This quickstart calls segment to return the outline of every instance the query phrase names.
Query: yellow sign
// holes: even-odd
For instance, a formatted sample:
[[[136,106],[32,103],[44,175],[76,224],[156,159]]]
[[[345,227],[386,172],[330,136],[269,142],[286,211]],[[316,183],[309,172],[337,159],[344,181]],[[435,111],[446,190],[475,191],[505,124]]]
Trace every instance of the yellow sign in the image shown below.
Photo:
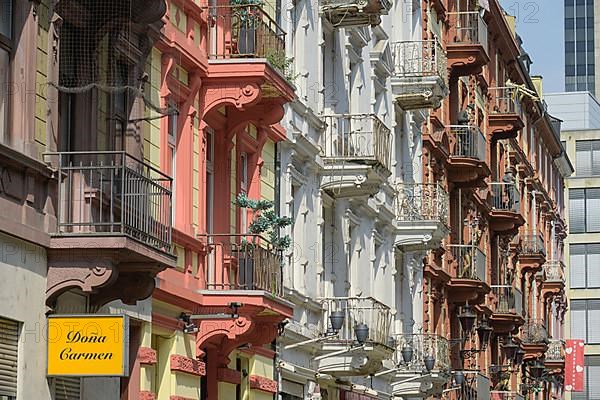
[[[129,348],[128,318],[122,315],[98,315],[76,316],[70,315],[68,316],[49,316],[48,321],[48,330],[47,334],[48,346],[48,376],[128,376]]]

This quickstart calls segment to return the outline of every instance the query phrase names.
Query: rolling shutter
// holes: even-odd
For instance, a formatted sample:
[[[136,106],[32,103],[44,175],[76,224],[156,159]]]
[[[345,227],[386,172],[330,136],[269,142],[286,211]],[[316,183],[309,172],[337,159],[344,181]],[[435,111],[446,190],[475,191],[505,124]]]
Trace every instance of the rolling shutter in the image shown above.
[[[81,379],[78,377],[56,377],[55,380],[55,395],[54,400],[80,400],[81,383]]]
[[[17,392],[17,373],[18,351],[19,325],[16,321],[0,318],[0,398],[5,397],[9,399],[16,398]]]
[[[587,232],[600,232],[600,188],[591,188],[586,190],[586,226]]]
[[[585,232],[585,191],[582,189],[570,189],[569,192],[569,229],[570,233],[581,233]]]
[[[600,344],[600,300],[592,300],[587,300],[587,316],[588,338],[587,343],[592,344]]]
[[[592,288],[600,288],[600,244],[595,243],[593,244],[588,244],[587,247],[587,286],[585,287]]]
[[[592,176],[592,141],[576,141],[576,175],[581,177],[586,176]]]
[[[570,245],[570,256],[569,271],[570,281],[569,283],[571,288],[586,288],[586,245]]]

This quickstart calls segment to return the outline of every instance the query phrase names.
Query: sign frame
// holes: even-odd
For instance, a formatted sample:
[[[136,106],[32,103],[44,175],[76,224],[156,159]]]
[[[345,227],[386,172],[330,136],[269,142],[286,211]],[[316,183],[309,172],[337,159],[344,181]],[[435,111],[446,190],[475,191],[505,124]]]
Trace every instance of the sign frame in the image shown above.
[[[49,350],[50,340],[46,336],[46,377],[61,377],[65,376],[70,377],[110,377],[121,378],[130,376],[129,364],[130,352],[130,319],[128,315],[124,314],[53,314],[47,316],[47,322],[46,327],[48,336],[48,332],[51,319],[60,318],[76,318],[87,319],[110,318],[121,318],[123,321],[123,331],[122,350],[123,354],[122,359],[122,374],[117,375],[115,374],[49,374]]]

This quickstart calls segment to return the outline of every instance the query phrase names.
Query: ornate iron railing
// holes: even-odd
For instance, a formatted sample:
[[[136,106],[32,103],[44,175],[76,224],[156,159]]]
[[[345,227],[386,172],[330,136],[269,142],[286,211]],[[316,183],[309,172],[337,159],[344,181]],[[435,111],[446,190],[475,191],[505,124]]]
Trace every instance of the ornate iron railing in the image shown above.
[[[451,12],[447,13],[450,23],[450,42],[460,44],[476,44],[481,45],[488,53],[488,32],[487,25],[478,11],[467,11],[463,12]]]
[[[494,88],[489,88],[488,91],[493,100],[490,104],[490,114],[514,114],[521,115],[521,106],[518,91],[513,87],[496,87]]]
[[[545,281],[550,282],[563,282],[563,284],[565,280],[564,269],[564,265],[562,261],[549,261],[544,264],[544,275]]]
[[[321,140],[321,144],[324,157],[338,160],[361,162],[372,162],[381,164],[389,170],[391,161],[391,130],[374,114],[337,114],[335,115],[326,115],[322,117],[327,126]]]
[[[539,232],[535,231],[527,231],[521,235],[521,254],[526,255],[541,255],[545,256],[546,253],[543,236]]]
[[[285,33],[275,20],[258,4],[247,4],[243,5],[208,6],[208,54],[210,59],[255,58],[262,58],[282,60],[285,56]],[[278,64],[273,67],[283,67]]]
[[[516,213],[520,213],[520,191],[515,183],[494,182],[489,184],[492,195],[492,208],[496,210],[511,211]]]
[[[548,349],[545,354],[545,361],[561,362],[565,360],[565,341],[558,339],[549,339]]]
[[[450,136],[453,141],[451,152],[451,156],[466,158],[473,158],[482,161],[486,161],[486,148],[487,144],[485,136],[477,126],[461,125],[451,125],[448,127]]]
[[[347,343],[356,342],[355,327],[360,324],[367,324],[368,330],[367,341],[384,345],[389,345],[392,316],[390,308],[386,305],[378,301],[371,297],[335,297],[321,299],[323,310],[323,317],[322,324],[323,334],[331,332],[331,323],[330,316],[335,312],[341,312],[343,316],[343,324],[336,339],[331,340]]]
[[[509,285],[492,285],[491,288],[492,292],[497,299],[496,312],[501,313],[513,313],[519,315],[523,315],[523,301],[522,292],[518,289]]]
[[[472,279],[479,280],[483,282],[487,282],[486,265],[487,259],[485,253],[477,247],[473,245],[460,245],[450,244],[448,246],[451,252],[453,260],[457,263],[457,278],[464,279]]]
[[[395,72],[398,77],[409,78],[419,78],[423,77],[436,76],[440,78],[447,84],[447,58],[444,50],[439,41],[435,40],[407,41],[398,42],[393,45],[395,60]]]
[[[282,257],[279,251],[273,247],[269,241],[261,236],[248,234],[210,234],[197,236],[205,245],[205,252],[202,267],[206,282],[206,290],[263,290],[280,297],[283,297],[282,266]]]
[[[448,224],[449,208],[449,195],[439,183],[399,183],[396,187],[397,194],[396,201],[396,216],[399,221],[418,221],[431,220],[438,221],[446,225]]]
[[[433,371],[449,371],[451,368],[449,342],[447,338],[433,334],[400,334],[395,337],[396,344],[395,363],[413,371],[421,372],[426,370],[425,363],[425,358],[429,356],[435,358]],[[405,363],[402,354],[402,350],[406,348],[412,349],[412,357],[410,362]]]
[[[543,320],[539,319],[528,319],[521,329],[521,338],[524,343],[541,343],[547,341],[548,337],[547,329]]]
[[[105,236],[124,235],[164,252],[171,252],[171,218],[172,214],[171,193],[172,179],[157,169],[125,152],[115,151],[71,152],[47,153],[43,156],[57,169],[59,182],[57,215],[58,235],[87,236]]]

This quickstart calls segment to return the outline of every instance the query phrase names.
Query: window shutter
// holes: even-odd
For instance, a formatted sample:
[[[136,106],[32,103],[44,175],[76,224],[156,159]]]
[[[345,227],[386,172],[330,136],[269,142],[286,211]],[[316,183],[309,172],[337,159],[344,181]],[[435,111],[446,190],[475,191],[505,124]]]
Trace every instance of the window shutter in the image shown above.
[[[579,339],[586,340],[586,300],[572,300],[570,304],[571,322],[571,332],[570,337],[574,339]]]
[[[592,173],[592,154],[591,147],[592,141],[576,141],[576,176],[590,176]]]
[[[596,288],[600,287],[600,244],[588,244],[587,247],[587,287],[592,288]]]
[[[594,140],[592,146],[592,175],[596,176],[600,176],[600,140]]]
[[[570,245],[570,261],[569,265],[570,287],[573,288],[586,288],[586,264],[585,245]]]
[[[55,380],[55,387],[54,385],[55,393],[54,400],[80,400],[81,394],[81,378],[77,377],[56,377]]]
[[[569,192],[569,229],[571,233],[581,233],[585,232],[585,193],[583,189],[570,189]]]
[[[586,226],[587,232],[600,232],[600,188],[586,189]]]
[[[18,349],[19,325],[16,321],[0,318],[0,398],[6,395],[9,399],[17,397],[17,375]]]
[[[587,343],[594,344],[600,344],[600,300],[588,300],[587,322],[588,336]]]

